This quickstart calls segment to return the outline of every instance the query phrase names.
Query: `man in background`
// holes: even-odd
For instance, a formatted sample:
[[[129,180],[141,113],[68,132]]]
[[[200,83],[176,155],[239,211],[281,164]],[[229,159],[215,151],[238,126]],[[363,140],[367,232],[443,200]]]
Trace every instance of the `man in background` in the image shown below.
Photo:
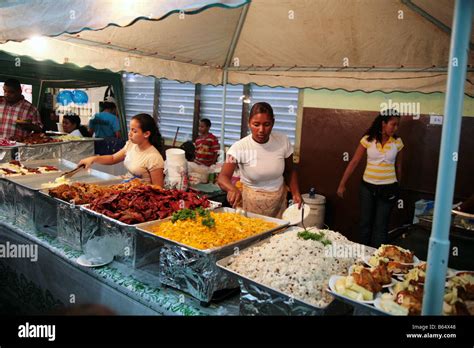
[[[218,138],[211,133],[210,132],[211,124],[210,120],[205,118],[200,120],[199,127],[199,135],[195,142],[195,157],[194,162],[203,165],[210,166],[216,163],[218,155],[220,148]]]
[[[4,97],[0,97],[0,138],[20,138],[26,136],[33,131],[34,132],[42,132],[42,125],[39,113],[36,107],[26,100],[22,94],[22,90],[20,82],[15,79],[9,79],[5,81],[3,88],[4,92]]]
[[[107,97],[101,105],[103,106],[103,110],[93,116],[89,122],[89,126],[88,126],[90,134],[94,133],[94,137],[99,138],[120,138],[120,126],[118,118],[116,115],[116,105],[115,100],[111,97]]]

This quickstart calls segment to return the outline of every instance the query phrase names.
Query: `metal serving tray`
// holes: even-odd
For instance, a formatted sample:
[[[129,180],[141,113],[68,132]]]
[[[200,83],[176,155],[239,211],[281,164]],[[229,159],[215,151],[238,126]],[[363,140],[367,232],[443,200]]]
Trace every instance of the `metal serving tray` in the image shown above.
[[[82,213],[79,208],[81,206],[70,203],[49,195],[49,189],[41,189],[36,196],[34,214],[35,226],[37,232],[50,234],[57,234],[58,239],[65,244],[74,249],[81,250],[83,246],[94,233],[94,229],[90,228],[85,231],[82,230]],[[93,182],[89,183],[104,186],[108,185],[119,184],[123,179],[119,179]]]
[[[16,157],[16,153],[18,152],[18,148],[25,145],[22,143],[18,143],[17,141],[16,145],[10,146],[0,146],[0,163],[5,163],[15,159]]]
[[[127,224],[90,209],[90,204],[79,206],[83,214],[82,220],[83,224],[82,231],[89,230],[93,230],[95,235],[115,235],[123,237],[128,241],[123,254],[116,256],[117,261],[130,265],[134,268],[138,268],[151,263],[157,263],[159,260],[160,249],[163,244],[160,240],[156,239],[153,235],[139,231],[136,227],[143,224]],[[211,209],[221,205],[217,202],[211,202]],[[146,223],[152,223],[160,220],[156,220]]]
[[[248,217],[254,217],[277,223],[277,227],[272,229],[236,242],[221,247],[205,250],[200,250],[156,235],[150,232],[151,226],[162,223],[170,219],[167,219],[156,222],[140,224],[137,229],[143,233],[163,243],[160,254],[160,258],[158,268],[159,279],[161,283],[178,289],[189,294],[202,302],[203,305],[208,305],[218,290],[233,289],[239,287],[235,277],[231,277],[216,266],[216,261],[220,258],[227,256],[253,243],[257,240],[270,235],[286,227],[288,222],[259,215],[248,213]],[[217,208],[215,212],[235,212],[235,210],[230,208]]]
[[[75,162],[79,162],[82,159],[94,155],[94,149],[96,138],[82,138],[84,139],[72,140],[63,142],[61,146],[61,158]]]
[[[236,256],[231,255],[216,261],[217,267],[226,273],[238,279],[241,289],[240,314],[243,315],[321,315],[336,314],[338,305],[333,302],[323,307],[319,307],[303,300],[298,299],[293,296],[259,282],[228,268],[231,261]],[[249,247],[250,248],[258,247],[269,242],[269,237]]]
[[[188,249],[202,255],[218,254],[227,249],[234,253],[235,248],[239,248],[243,245],[247,245],[256,240],[264,238],[282,229],[286,228],[289,224],[287,221],[248,212],[247,215],[250,218],[259,218],[266,221],[276,223],[276,227],[258,234],[246,238],[223,246],[204,250],[198,249],[155,234],[150,230],[154,226],[158,226],[163,223],[171,220],[171,217],[157,221],[144,223],[137,225],[137,229],[145,233],[153,235],[156,238],[160,240],[165,244],[169,244]],[[224,207],[213,210],[216,213],[235,213],[236,209]]]
[[[26,144],[23,146],[18,148],[18,158],[22,161],[35,160],[48,159],[52,158],[61,159],[62,150],[61,152],[63,142],[55,142],[57,143],[35,144]]]
[[[1,174],[0,177],[7,178],[7,179],[14,178],[36,177],[39,176],[55,174],[58,176],[62,174],[61,172],[68,171],[74,169],[77,165],[70,161],[62,159],[52,158],[54,159],[47,159],[28,161],[21,161],[21,164],[27,167],[37,167],[52,166],[57,167],[59,171],[47,173],[38,174],[18,175],[11,175]]]
[[[6,179],[11,181],[17,185],[24,187],[28,189],[38,191],[45,188],[41,186],[53,181],[64,173],[60,172],[52,172],[54,173],[40,174],[36,174],[21,176],[17,176],[7,177]],[[98,183],[102,181],[120,180],[120,178],[109,174],[92,169],[84,170],[79,172],[71,178],[69,179],[71,183],[75,182],[94,183]],[[74,163],[71,169],[76,168]]]
[[[145,265],[158,262],[159,258],[160,248],[163,243],[142,233],[136,229],[137,224],[127,224],[90,209],[90,204],[79,206],[82,213],[82,231],[89,230],[93,230],[96,236],[112,235],[126,240],[123,251],[120,255],[116,255],[115,259],[119,262],[132,266],[134,268],[139,268]]]
[[[6,180],[14,184],[15,190],[14,200],[15,204],[15,209],[14,220],[16,225],[28,232],[36,233],[37,232],[43,232],[48,233],[55,237],[57,232],[54,228],[50,229],[49,227],[54,225],[56,214],[55,210],[56,205],[47,204],[48,202],[44,200],[44,196],[39,194],[38,191],[44,188],[42,185],[53,181],[62,174],[59,172],[44,174],[37,174],[15,177],[8,177]],[[118,180],[119,178],[108,174],[93,170],[79,173],[71,178],[71,182],[76,182],[99,183],[103,181]],[[41,226],[48,226],[44,232]],[[74,169],[75,164],[69,162]],[[61,165],[66,165],[63,159]]]

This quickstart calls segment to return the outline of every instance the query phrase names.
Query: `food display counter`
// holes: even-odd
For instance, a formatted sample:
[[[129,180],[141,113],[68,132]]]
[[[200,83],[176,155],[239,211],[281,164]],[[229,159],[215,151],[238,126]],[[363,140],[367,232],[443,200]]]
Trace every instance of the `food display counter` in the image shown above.
[[[56,178],[76,165],[69,160],[54,159],[4,164],[0,185],[0,238],[6,243],[37,245],[41,250],[36,260],[0,259],[5,283],[17,282],[24,276],[39,295],[49,294],[49,307],[68,305],[66,293],[80,294],[81,303],[93,302],[109,306],[120,314],[277,315],[343,315],[350,314],[389,315],[420,315],[424,280],[427,265],[411,251],[395,245],[384,245],[376,249],[352,242],[337,232],[325,229],[290,227],[286,221],[225,208],[194,191],[167,190],[135,180],[124,184],[120,178],[93,170],[82,171],[68,181]],[[450,269],[446,282],[445,315],[472,314],[473,272]],[[100,252],[111,255],[110,260],[104,256],[99,263],[96,255]],[[107,299],[101,297],[100,293],[107,293]]]

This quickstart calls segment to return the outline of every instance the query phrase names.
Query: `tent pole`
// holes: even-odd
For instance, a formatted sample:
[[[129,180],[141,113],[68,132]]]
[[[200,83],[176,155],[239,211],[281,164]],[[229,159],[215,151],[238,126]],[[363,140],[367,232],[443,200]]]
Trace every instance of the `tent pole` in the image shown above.
[[[438,19],[427,12],[420,7],[413,3],[412,0],[402,0],[402,3],[408,7],[416,13],[420,15],[427,20],[449,35],[451,35],[451,28],[446,25]],[[474,49],[474,45],[470,42],[468,47],[472,50]]]
[[[37,100],[34,101],[35,106],[38,110],[40,109],[41,97],[43,93],[44,85],[43,86],[44,81],[42,80],[40,80],[40,84],[37,96],[32,98]]]
[[[222,104],[221,125],[221,136],[220,149],[223,154],[224,152],[225,146],[224,142],[225,136],[225,108],[226,104],[227,88],[227,82],[228,72],[227,68],[224,68],[223,77],[223,85]]]
[[[429,242],[427,273],[424,291],[422,315],[442,315],[445,284],[450,248],[449,236],[451,220],[451,213],[456,175],[457,159],[462,118],[467,61],[473,11],[473,2],[469,0],[456,0],[454,11],[453,28],[451,38],[447,88],[444,112],[445,116],[442,133],[434,211],[432,230]]]
[[[224,141],[225,137],[225,109],[227,92],[228,70],[234,55],[235,49],[239,39],[242,29],[244,23],[248,12],[249,5],[247,2],[244,6],[240,14],[238,23],[235,29],[229,49],[224,63],[223,72],[223,97],[222,104],[221,127],[221,136],[220,149],[223,154],[225,147]]]

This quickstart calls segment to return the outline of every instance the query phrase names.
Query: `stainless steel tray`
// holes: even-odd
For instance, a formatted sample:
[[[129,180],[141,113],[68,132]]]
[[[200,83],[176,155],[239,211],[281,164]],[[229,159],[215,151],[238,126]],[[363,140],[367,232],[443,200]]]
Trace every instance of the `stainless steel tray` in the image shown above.
[[[59,142],[54,142],[39,144],[24,144],[23,147],[43,147],[54,146],[58,146],[65,142],[61,141]]]
[[[31,190],[35,190],[39,191],[45,188],[41,185],[53,181],[63,173],[57,172],[53,173],[34,175],[22,176],[10,177],[6,177],[6,179],[18,185],[22,186]],[[96,184],[102,181],[121,180],[119,177],[115,176],[95,170],[91,169],[89,170],[80,172],[71,178],[70,177],[70,182],[77,182],[92,183]]]
[[[247,213],[247,216],[253,218],[259,218],[267,221],[276,223],[278,226],[274,228],[238,241],[219,247],[203,250],[192,247],[158,235],[151,232],[151,227],[171,220],[171,217],[155,222],[150,222],[139,224],[136,229],[151,235],[160,240],[164,243],[173,245],[188,249],[202,255],[207,255],[220,253],[223,249],[232,249],[259,239],[264,238],[285,228],[290,224],[286,221],[252,213]],[[218,208],[213,211],[219,213],[228,212],[235,213],[235,209],[224,207],[226,208]]]
[[[232,262],[230,262],[234,255],[230,255],[217,261],[216,263],[217,267],[227,273],[232,275],[236,277],[240,280],[248,284],[251,284],[273,295],[282,297],[287,298],[288,302],[306,306],[314,310],[319,311],[323,311],[327,309],[331,304],[331,303],[326,306],[322,307],[315,306],[315,305],[300,299],[264,284],[254,280],[248,277],[228,268],[228,265]],[[269,238],[266,239],[252,245],[246,249],[254,248],[269,242]],[[282,231],[283,233],[286,231]]]
[[[76,142],[92,142],[104,140],[104,138],[85,137],[84,137],[80,139],[66,140],[59,143]],[[51,138],[58,139],[62,136],[51,136]],[[68,134],[64,134],[62,135],[66,135]]]
[[[18,142],[14,145],[10,146],[0,146],[0,151],[9,150],[24,146],[26,145],[23,143]]]
[[[11,176],[3,174],[0,177],[9,178],[17,178],[34,176],[38,176],[54,174],[60,175],[60,172],[68,171],[74,169],[76,166],[76,164],[70,161],[62,159],[58,159],[47,159],[27,161],[20,161],[21,164],[27,167],[34,167],[53,166],[58,168],[59,172],[46,173],[40,174],[21,175],[15,176]]]
[[[134,227],[145,226],[149,224],[153,224],[158,222],[159,221],[166,221],[172,218],[168,218],[161,220],[155,220],[147,222],[134,224],[127,224],[116,219],[111,218],[104,214],[100,213],[97,212],[89,208],[91,204],[86,204],[81,206],[81,210],[85,211],[92,215],[94,215],[98,217],[124,227]],[[210,201],[211,205],[210,209],[216,209],[213,207],[219,207],[222,203]],[[148,231],[142,231],[144,232],[151,235],[155,236],[154,234]]]
[[[39,190],[39,193],[44,196],[58,203],[64,204],[72,207],[73,206],[80,206],[85,205],[87,204],[77,205],[67,201],[62,200],[56,197],[51,196],[48,191],[51,189],[45,188]],[[93,184],[102,186],[106,186],[120,184],[123,180],[122,178],[119,178],[115,179],[107,180],[103,180],[96,182],[88,182],[88,184]]]

